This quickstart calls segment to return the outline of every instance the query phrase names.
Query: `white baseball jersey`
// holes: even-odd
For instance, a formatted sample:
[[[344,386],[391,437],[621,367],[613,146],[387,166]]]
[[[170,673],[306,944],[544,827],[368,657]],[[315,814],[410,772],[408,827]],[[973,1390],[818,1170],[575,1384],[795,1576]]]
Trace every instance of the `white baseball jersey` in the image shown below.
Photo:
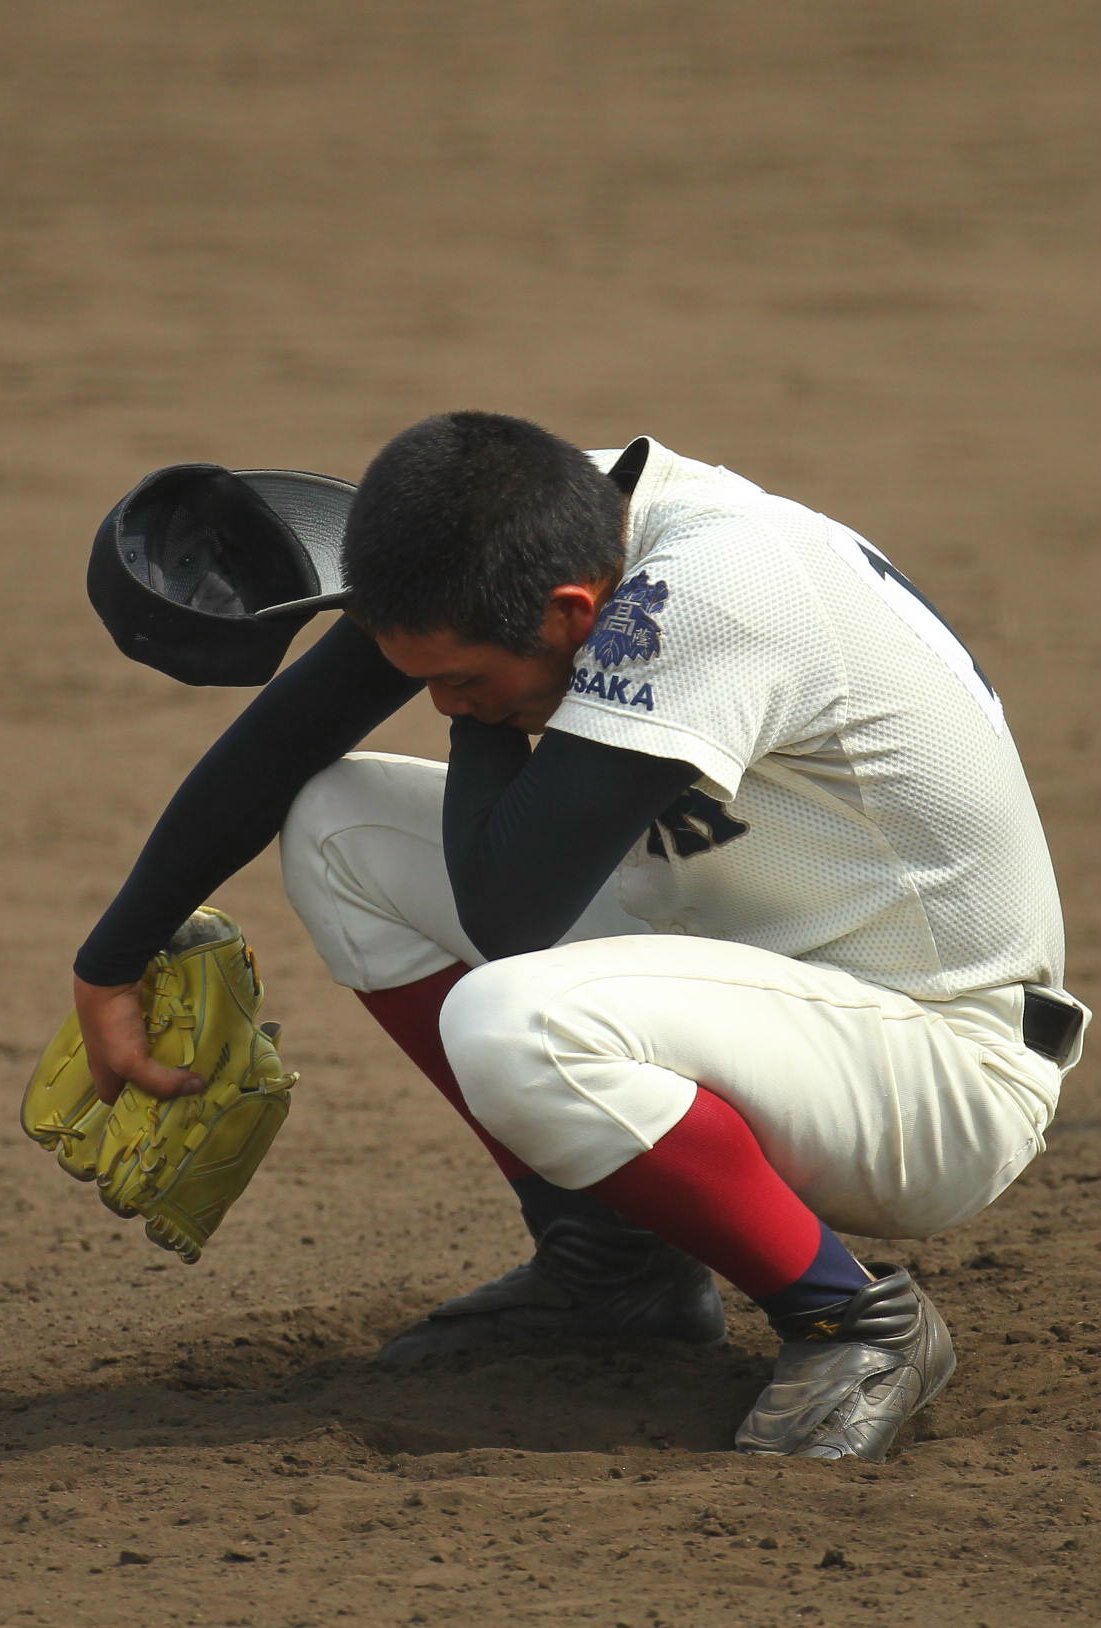
[[[645,466],[631,498],[624,578],[575,662],[572,686],[549,727],[697,766],[701,779],[623,861],[616,878],[622,907],[658,931],[737,941],[833,967],[924,1000],[946,1000],[970,989],[1027,981],[1058,987],[1063,975],[1062,913],[1042,827],[999,701],[970,655],[913,586],[875,548],[848,528],[724,469],[678,456],[649,438]],[[607,470],[619,453],[591,454]]]

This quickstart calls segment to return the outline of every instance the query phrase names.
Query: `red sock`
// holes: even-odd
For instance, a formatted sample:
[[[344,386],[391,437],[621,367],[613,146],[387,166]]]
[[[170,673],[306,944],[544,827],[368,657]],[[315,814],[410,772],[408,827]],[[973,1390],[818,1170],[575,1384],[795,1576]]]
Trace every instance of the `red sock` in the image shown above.
[[[473,1129],[509,1181],[528,1175],[529,1169],[481,1126],[470,1112],[446,1057],[439,1032],[440,1011],[447,993],[470,970],[463,963],[456,963],[434,974],[407,985],[374,992],[355,991],[360,1001],[421,1071],[425,1074]]]
[[[815,1262],[823,1238],[823,1225],[769,1165],[747,1123],[732,1106],[701,1086],[689,1113],[653,1147],[589,1189],[609,1205],[712,1267],[753,1299],[760,1300],[794,1284]]]
[[[769,1165],[746,1122],[732,1106],[701,1086],[689,1113],[651,1149],[584,1192],[702,1260],[756,1301],[774,1297],[806,1277],[812,1289],[820,1276],[831,1284],[853,1283],[818,1297],[833,1300],[866,1282],[857,1263]],[[584,1194],[561,1193],[538,1177],[473,1118],[447,1060],[439,1033],[439,1013],[446,995],[469,969],[456,963],[416,983],[376,992],[356,992],[360,1001],[477,1134],[507,1179],[523,1194],[525,1183],[537,1182],[557,1200],[577,1202]]]

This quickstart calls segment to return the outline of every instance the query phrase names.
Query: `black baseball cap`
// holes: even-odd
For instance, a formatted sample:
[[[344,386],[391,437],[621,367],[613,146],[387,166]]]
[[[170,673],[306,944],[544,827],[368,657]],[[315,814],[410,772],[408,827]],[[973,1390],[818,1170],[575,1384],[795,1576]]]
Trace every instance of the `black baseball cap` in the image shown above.
[[[147,474],[106,516],[94,539],[87,579],[90,601],[124,654],[190,685],[261,685],[275,673],[295,634],[320,610],[340,607],[348,598],[341,574],[341,543],[356,489],[351,483],[323,475],[287,470],[230,470],[214,464],[180,464]]]

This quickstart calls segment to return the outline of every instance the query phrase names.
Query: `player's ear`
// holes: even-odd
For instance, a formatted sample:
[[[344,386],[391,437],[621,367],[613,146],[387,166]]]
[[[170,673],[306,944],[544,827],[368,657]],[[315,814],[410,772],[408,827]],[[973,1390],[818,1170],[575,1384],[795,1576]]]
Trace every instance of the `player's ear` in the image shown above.
[[[544,618],[542,633],[544,644],[552,648],[577,648],[587,639],[599,614],[602,603],[601,590],[595,585],[569,584],[556,587],[551,592]]]

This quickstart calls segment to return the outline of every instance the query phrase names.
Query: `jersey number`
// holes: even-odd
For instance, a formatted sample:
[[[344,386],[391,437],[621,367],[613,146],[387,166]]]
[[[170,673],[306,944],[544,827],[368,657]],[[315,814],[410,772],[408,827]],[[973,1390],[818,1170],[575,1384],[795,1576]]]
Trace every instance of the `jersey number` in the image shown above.
[[[649,854],[668,861],[670,857],[663,833],[667,835],[678,858],[684,858],[702,853],[740,837],[749,829],[746,822],[729,816],[721,803],[694,788],[688,788],[650,825],[646,846]]]
[[[948,663],[975,697],[998,729],[1002,726],[1001,704],[992,685],[969,650],[937,609],[904,574],[883,555],[856,533],[846,528],[847,533],[877,577],[881,594],[890,601],[915,632]],[[906,599],[891,594],[890,585],[895,585],[905,591]]]

